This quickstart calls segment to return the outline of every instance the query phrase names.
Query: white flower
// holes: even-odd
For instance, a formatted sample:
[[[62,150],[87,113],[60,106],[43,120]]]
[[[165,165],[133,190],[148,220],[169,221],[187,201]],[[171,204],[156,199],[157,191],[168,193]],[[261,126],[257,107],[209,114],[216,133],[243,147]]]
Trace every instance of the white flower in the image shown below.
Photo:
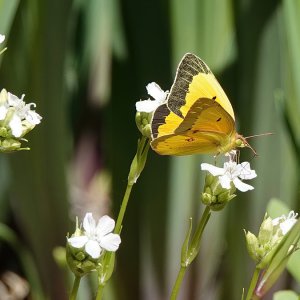
[[[0,45],[3,41],[4,43],[5,37],[5,35],[0,34]]]
[[[10,120],[8,124],[11,129],[13,137],[21,137],[26,128],[31,126],[32,127],[40,123],[42,117],[31,108],[36,106],[35,103],[26,104],[22,99],[26,96],[23,94],[20,98],[8,92],[7,95],[7,102],[2,104],[0,107],[0,120],[4,119],[9,109],[12,108],[14,111],[14,113]],[[29,123],[27,124],[24,123],[25,119]]]
[[[92,213],[87,213],[84,218],[83,223],[84,234],[80,236],[76,236],[68,238],[68,242],[75,248],[80,248],[84,247],[86,253],[95,259],[99,258],[101,253],[103,249],[109,251],[116,251],[119,247],[121,240],[119,235],[111,233],[115,227],[115,223],[113,219],[106,215],[100,218],[97,225],[95,220],[92,215]]]
[[[280,225],[279,226],[284,236],[294,225],[297,221],[297,219],[298,213],[293,212],[295,211],[290,211],[288,215],[287,216],[283,215],[272,220],[273,227],[274,226]]]
[[[152,112],[159,106],[164,103],[165,103],[168,93],[168,91],[163,91],[160,87],[159,85],[154,82],[150,83],[146,86],[146,87],[148,94],[154,98],[154,100],[149,99],[136,102],[136,110],[139,112],[144,112],[148,113]]]
[[[216,166],[205,163],[201,163],[201,169],[209,172],[214,176],[219,176],[219,182],[223,188],[230,189],[231,182],[233,182],[234,186],[238,189],[243,192],[255,189],[250,185],[246,184],[239,179],[246,180],[252,179],[257,176],[255,171],[250,169],[250,162],[244,162],[240,164],[230,160],[229,162],[225,162],[223,168],[216,167]]]

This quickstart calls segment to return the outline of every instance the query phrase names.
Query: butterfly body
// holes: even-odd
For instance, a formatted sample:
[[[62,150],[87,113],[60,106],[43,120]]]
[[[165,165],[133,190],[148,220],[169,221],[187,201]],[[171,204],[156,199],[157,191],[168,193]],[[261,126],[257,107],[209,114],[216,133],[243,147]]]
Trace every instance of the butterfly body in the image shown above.
[[[235,123],[235,116],[231,105],[225,93],[208,67],[202,60],[193,54],[187,53],[180,62],[173,85],[167,99],[167,103],[161,105],[154,111],[151,123],[151,146],[153,150],[162,155],[186,155],[200,153],[212,153],[214,154],[225,153],[243,144],[247,145],[247,142],[236,132]]]

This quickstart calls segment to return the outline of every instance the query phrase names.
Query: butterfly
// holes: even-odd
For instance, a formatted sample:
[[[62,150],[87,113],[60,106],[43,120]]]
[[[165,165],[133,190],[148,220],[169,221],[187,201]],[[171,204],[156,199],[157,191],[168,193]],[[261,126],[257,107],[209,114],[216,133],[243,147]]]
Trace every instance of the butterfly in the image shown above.
[[[182,59],[177,70],[175,80],[167,97],[166,103],[159,106],[153,113],[151,124],[151,146],[153,150],[162,155],[185,155],[205,153],[211,153],[216,155],[229,152],[238,147],[250,147],[245,138],[241,135],[237,133],[236,128],[234,112],[229,100],[222,88],[209,68],[200,58],[193,54],[187,52]]]

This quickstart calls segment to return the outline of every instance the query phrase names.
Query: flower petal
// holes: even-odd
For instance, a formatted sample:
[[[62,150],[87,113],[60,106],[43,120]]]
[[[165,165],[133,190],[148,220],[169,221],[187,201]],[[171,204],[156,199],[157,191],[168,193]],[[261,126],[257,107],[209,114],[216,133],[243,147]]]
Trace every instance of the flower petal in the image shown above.
[[[41,121],[42,117],[37,113],[34,111],[30,110],[27,112],[26,119],[30,124],[35,125],[39,124]]]
[[[253,186],[246,184],[243,182],[238,178],[234,178],[233,181],[234,184],[236,188],[243,192],[245,192],[249,190],[253,190],[254,188]]]
[[[0,108],[0,120],[4,120],[6,116],[7,110],[8,110],[7,107],[6,108],[3,104]]]
[[[156,100],[160,102],[160,104],[164,102],[166,98],[167,94],[166,92],[161,89],[159,85],[154,82],[150,83],[146,86],[146,87],[148,94],[154,98]]]
[[[17,137],[17,138],[21,136],[23,131],[22,124],[20,117],[18,117],[15,113],[9,123],[9,126],[11,129],[13,136]]]
[[[8,104],[13,107],[20,106],[21,104],[25,104],[23,100],[21,100],[25,97],[24,96],[23,94],[21,99],[16,96],[13,94],[9,92],[7,93],[8,97]]]
[[[280,226],[279,224],[281,230],[282,230],[283,235],[285,235],[294,225],[297,221],[297,219],[287,219],[281,223],[280,222]]]
[[[113,230],[115,226],[115,221],[111,218],[109,216],[105,215],[100,218],[97,225],[97,234],[99,239],[100,239],[107,234],[113,231]]]
[[[239,177],[244,180],[245,179],[252,179],[256,177],[257,177],[257,175],[255,171],[256,170],[251,170],[250,165],[250,163],[248,162],[242,162],[241,165],[242,168],[241,168]]]
[[[144,112],[149,113],[154,111],[160,104],[160,102],[156,100],[148,100],[150,99],[136,102],[136,110],[139,112]]]
[[[0,45],[5,39],[5,35],[0,34]]]
[[[222,188],[229,189],[231,188],[230,182],[231,182],[230,176],[229,178],[227,175],[224,175],[219,177],[219,181],[222,187]]]
[[[285,216],[284,215],[273,219],[272,220],[272,225],[275,226],[279,225],[279,224],[285,220]]]
[[[100,246],[104,249],[108,251],[115,251],[118,249],[121,242],[121,238],[120,237],[118,234],[111,234],[113,233],[106,235],[100,240]]]
[[[94,240],[90,240],[86,243],[85,248],[85,250],[91,257],[95,259],[100,257],[101,251],[102,250],[98,242]]]
[[[92,213],[86,213],[86,214],[83,221],[83,227],[87,234],[87,235],[91,235],[95,233],[96,227],[96,223],[92,215]]]
[[[76,236],[69,238],[68,237],[68,242],[72,247],[77,248],[81,248],[88,242],[88,238],[87,237],[83,235],[84,236]]]
[[[222,168],[217,167],[213,165],[206,163],[202,163],[201,166],[201,170],[206,171],[207,171],[213,175],[214,176],[219,176],[224,174],[224,169]]]

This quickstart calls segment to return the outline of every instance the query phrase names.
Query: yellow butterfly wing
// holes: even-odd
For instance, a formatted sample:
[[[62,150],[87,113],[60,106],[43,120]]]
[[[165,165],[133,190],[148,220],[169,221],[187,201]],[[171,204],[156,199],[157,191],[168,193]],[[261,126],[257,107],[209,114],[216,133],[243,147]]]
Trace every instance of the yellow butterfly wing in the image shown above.
[[[151,143],[152,148],[158,153],[162,155],[186,155],[200,153],[224,153],[229,151],[235,147],[236,134],[234,121],[228,113],[213,99],[201,98],[196,101],[180,124],[172,134],[163,135],[153,139]]]
[[[193,54],[187,52],[182,59],[178,67],[174,83],[173,84],[168,97],[168,108],[177,115],[184,118],[187,113],[196,100],[200,98],[206,98],[213,99],[221,105],[232,118],[233,120],[235,119],[233,110],[230,102],[222,88],[209,68],[200,58]]]
[[[183,155],[197,153],[221,153],[226,152],[234,148],[236,136],[234,113],[231,104],[222,88],[206,64],[199,58],[193,54],[187,53],[181,61],[177,70],[176,76],[169,95],[166,104],[159,106],[154,113],[151,124],[152,135],[151,147],[158,153],[164,155]]]

